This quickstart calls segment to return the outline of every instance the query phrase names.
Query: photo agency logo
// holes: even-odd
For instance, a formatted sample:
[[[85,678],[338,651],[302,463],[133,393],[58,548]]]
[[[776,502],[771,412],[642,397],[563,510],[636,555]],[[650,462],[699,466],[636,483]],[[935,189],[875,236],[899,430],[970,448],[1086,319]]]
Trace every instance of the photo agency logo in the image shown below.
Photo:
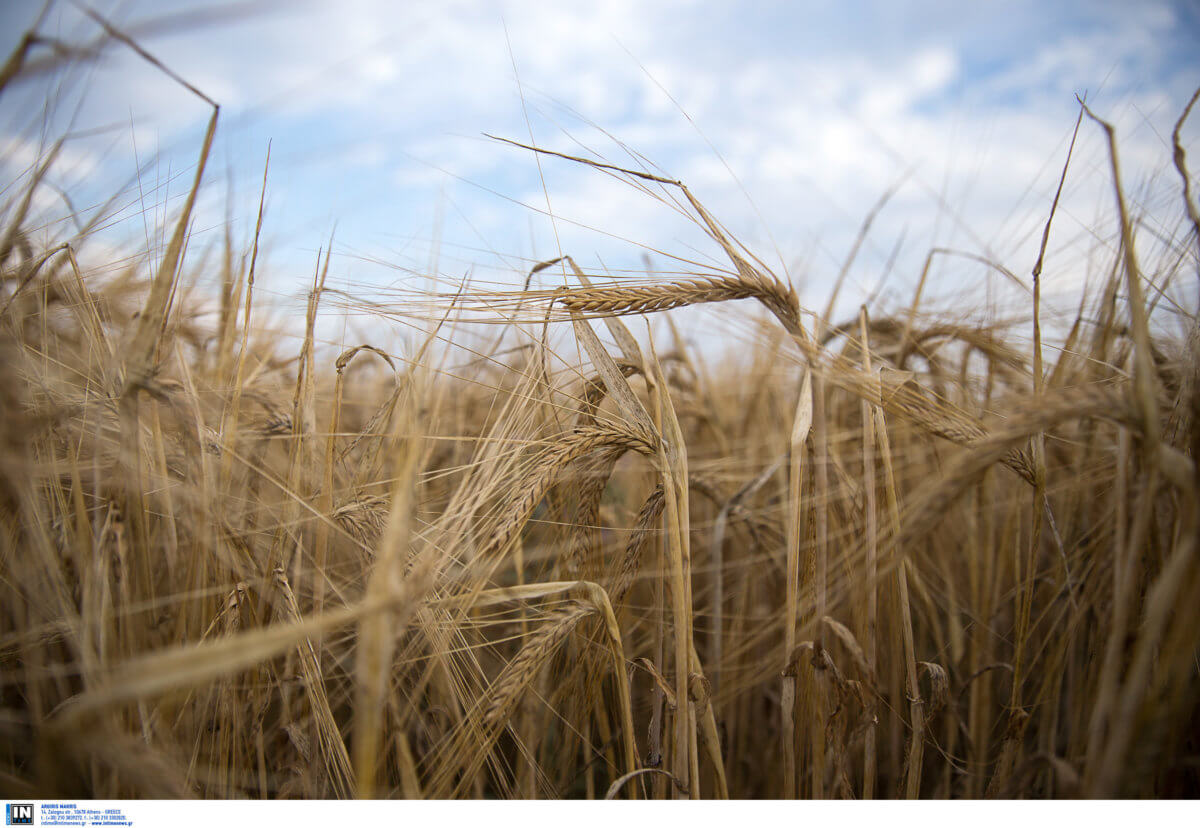
[[[10,826],[17,825],[34,825],[34,805],[31,803],[10,803],[6,805],[6,825]]]

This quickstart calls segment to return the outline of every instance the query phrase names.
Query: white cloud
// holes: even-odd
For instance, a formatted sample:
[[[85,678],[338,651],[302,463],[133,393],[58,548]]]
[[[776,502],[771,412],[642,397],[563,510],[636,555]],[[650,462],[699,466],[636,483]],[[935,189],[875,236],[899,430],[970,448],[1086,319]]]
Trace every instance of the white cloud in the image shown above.
[[[538,168],[529,153],[480,139],[484,131],[539,143],[576,155],[597,151],[613,163],[633,165],[623,150],[586,123],[595,123],[688,184],[735,233],[767,249],[775,238],[786,262],[807,259],[818,273],[835,271],[866,212],[884,189],[910,168],[913,175],[877,221],[854,278],[870,287],[900,232],[909,234],[897,279],[911,281],[929,246],[948,243],[1002,258],[1014,270],[1028,271],[1076,115],[1073,94],[1088,89],[1090,101],[1117,125],[1128,187],[1138,188],[1171,158],[1163,140],[1197,75],[1176,11],[1166,4],[906,4],[903,10],[884,2],[771,7],[733,3],[400,3],[354,0],[342,3],[283,6],[240,22],[148,38],[145,46],[221,102],[226,111],[211,181],[221,181],[227,160],[237,177],[239,219],[252,218],[266,140],[275,139],[269,229],[309,256],[336,218],[346,245],[386,257],[395,235],[428,235],[439,199],[450,198],[463,219],[447,216],[445,242],[458,251],[488,243],[504,252],[529,251],[530,222],[539,247],[552,244],[548,220],[485,192],[485,187],[544,208]],[[122,48],[114,49],[87,89],[76,127],[133,120],[140,155],[161,145],[163,173],[194,163],[204,106]],[[593,170],[541,159],[555,213],[587,225],[690,255],[697,236],[667,208]],[[1094,125],[1085,124],[1053,241],[1076,255],[1112,231],[1096,224],[1111,212],[1105,147]],[[563,226],[561,237],[617,267],[637,265],[641,251]],[[1169,218],[1179,207],[1163,194],[1177,186],[1169,175],[1156,180],[1144,198]],[[154,3],[113,4],[129,24],[158,7]],[[71,6],[60,10],[63,30],[86,33]],[[97,174],[124,159],[93,154]],[[438,169],[479,183],[478,190],[447,178]]]

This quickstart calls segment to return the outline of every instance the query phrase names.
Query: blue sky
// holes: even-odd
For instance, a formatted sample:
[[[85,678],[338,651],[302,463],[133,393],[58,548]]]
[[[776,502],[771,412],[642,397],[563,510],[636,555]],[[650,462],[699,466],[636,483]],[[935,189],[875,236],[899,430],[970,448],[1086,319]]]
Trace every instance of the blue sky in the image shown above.
[[[1149,2],[1050,3],[722,2],[593,0],[585,3],[343,1],[334,3],[95,2],[96,8],[222,106],[221,123],[190,255],[218,243],[227,219],[244,242],[252,231],[266,142],[273,141],[265,230],[268,246],[265,288],[288,302],[302,294],[318,250],[336,227],[331,280],[365,294],[390,285],[409,286],[435,266],[441,275],[516,284],[531,262],[567,253],[597,272],[639,268],[647,246],[657,267],[672,269],[667,254],[718,262],[720,252],[670,207],[590,169],[531,154],[484,138],[485,132],[628,166],[631,150],[687,185],[732,230],[820,307],[863,218],[887,187],[904,182],[877,220],[847,283],[843,305],[850,310],[877,288],[892,250],[901,245],[883,296],[904,305],[931,246],[952,247],[988,257],[1024,276],[1030,272],[1082,94],[1117,127],[1126,188],[1147,224],[1146,238],[1176,235],[1181,209],[1169,148],[1171,127],[1200,78],[1200,12],[1196,5]],[[119,44],[109,44],[97,62],[42,72],[0,96],[0,156],[6,183],[26,170],[50,138],[74,130],[51,179],[83,210],[121,191],[114,219],[92,245],[94,258],[154,243],[188,187],[207,110],[200,102]],[[1085,123],[1053,236],[1046,291],[1071,306],[1101,253],[1112,250],[1115,228],[1105,146],[1097,126]],[[948,261],[937,267],[935,285],[950,303],[1010,290],[977,266]],[[76,45],[91,43],[99,29],[69,3],[56,3],[40,31]],[[7,52],[42,4],[18,0],[0,9],[0,37]],[[48,187],[38,198],[47,238],[64,233],[65,202]],[[1183,134],[1195,148],[1199,115]]]

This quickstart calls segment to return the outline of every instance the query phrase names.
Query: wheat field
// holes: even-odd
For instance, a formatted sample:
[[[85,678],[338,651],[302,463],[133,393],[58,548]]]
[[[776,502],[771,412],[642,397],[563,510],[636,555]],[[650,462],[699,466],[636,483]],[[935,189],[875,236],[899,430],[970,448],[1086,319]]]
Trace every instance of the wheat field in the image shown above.
[[[547,163],[587,164],[685,209],[727,261],[722,268],[676,267],[613,279],[586,273],[568,255],[530,268],[558,274],[560,289],[420,291],[381,305],[325,288],[328,255],[313,277],[301,345],[274,326],[255,287],[259,237],[195,271],[188,226],[219,118],[215,107],[190,191],[157,258],[133,255],[117,274],[95,272],[76,253],[90,228],[35,248],[26,217],[55,154],[6,191],[0,250],[0,786],[11,796],[93,798],[958,798],[1195,797],[1200,791],[1200,503],[1200,326],[1189,308],[1182,336],[1155,322],[1167,286],[1196,279],[1200,225],[1178,126],[1172,159],[1179,176],[1178,232],[1147,258],[1124,195],[1117,142],[1100,114],[1081,107],[1079,129],[1107,131],[1119,250],[1100,263],[1069,327],[1042,334],[1037,266],[1026,305],[1004,321],[972,322],[913,301],[834,318],[837,284],[824,308],[803,307],[794,288],[734,238],[681,181],[545,152]],[[416,332],[404,348],[369,342],[334,349],[315,334],[321,317],[356,311]],[[749,330],[738,361],[693,345],[674,321],[681,308],[704,305]],[[0,97],[36,43],[26,39],[0,74]],[[216,269],[218,310],[195,288]]]

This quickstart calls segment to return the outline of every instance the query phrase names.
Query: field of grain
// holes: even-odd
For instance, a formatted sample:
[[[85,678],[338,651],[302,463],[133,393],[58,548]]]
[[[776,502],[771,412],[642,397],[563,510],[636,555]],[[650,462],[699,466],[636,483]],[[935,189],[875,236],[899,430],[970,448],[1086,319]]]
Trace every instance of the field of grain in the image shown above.
[[[564,288],[415,293],[382,307],[324,288],[328,256],[315,271],[301,348],[271,326],[255,288],[259,239],[203,266],[219,269],[220,297],[201,296],[187,248],[189,221],[218,120],[215,109],[188,201],[170,221],[163,253],[112,276],[93,274],[75,253],[91,227],[36,248],[25,219],[55,153],[5,193],[0,255],[0,784],[7,795],[31,797],[779,798],[1194,797],[1200,794],[1200,478],[1200,334],[1194,309],[1175,308],[1185,325],[1157,325],[1169,285],[1196,280],[1200,225],[1178,127],[1173,144],[1180,189],[1178,230],[1146,258],[1126,206],[1115,139],[1109,168],[1122,245],[1098,269],[1071,327],[1043,334],[1036,267],[1028,303],[1005,322],[974,323],[912,303],[834,318],[835,301],[812,309],[679,181],[616,168],[595,169],[652,189],[690,214],[727,261],[725,268],[673,267],[617,280],[586,274],[569,256],[535,266],[558,273]],[[322,314],[369,313],[417,332],[406,346],[329,348],[315,334]],[[736,361],[689,343],[673,320],[681,307],[713,304],[751,330]],[[34,43],[25,41],[0,74],[0,97]],[[1102,116],[1081,108],[1079,130],[1106,130]]]

